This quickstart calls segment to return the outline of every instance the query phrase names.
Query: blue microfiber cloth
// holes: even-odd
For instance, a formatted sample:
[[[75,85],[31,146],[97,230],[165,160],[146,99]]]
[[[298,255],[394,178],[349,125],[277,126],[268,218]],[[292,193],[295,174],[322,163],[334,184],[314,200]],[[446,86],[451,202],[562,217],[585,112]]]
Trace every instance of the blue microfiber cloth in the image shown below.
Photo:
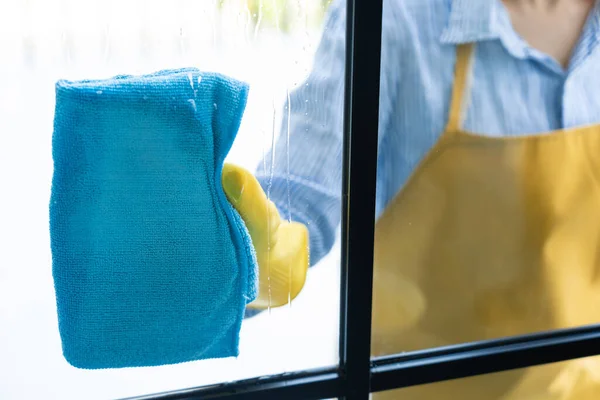
[[[257,292],[257,264],[249,235],[241,219],[227,200],[221,186],[222,165],[237,133],[247,99],[248,85],[219,74],[201,72],[196,69],[177,69],[140,76],[118,76],[107,80],[61,81],[57,82],[53,145],[54,173],[50,206],[50,230],[59,327],[65,359],[74,366],[87,369],[150,366],[238,355],[239,332],[247,303],[255,299]]]

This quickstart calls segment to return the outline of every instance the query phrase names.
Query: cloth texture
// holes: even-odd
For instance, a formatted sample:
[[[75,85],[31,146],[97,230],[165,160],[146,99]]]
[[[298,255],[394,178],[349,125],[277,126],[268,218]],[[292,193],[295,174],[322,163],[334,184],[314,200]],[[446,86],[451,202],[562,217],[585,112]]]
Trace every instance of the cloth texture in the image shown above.
[[[223,162],[236,136],[246,104],[248,89],[246,84],[217,73],[204,73],[192,67],[137,76],[119,76],[105,80],[63,81],[57,82],[53,143],[54,172],[50,205],[50,232],[59,329],[65,358],[74,366],[88,369],[151,366],[238,355],[239,333],[246,305],[257,295],[257,264],[250,237],[240,217],[226,199],[221,183]]]

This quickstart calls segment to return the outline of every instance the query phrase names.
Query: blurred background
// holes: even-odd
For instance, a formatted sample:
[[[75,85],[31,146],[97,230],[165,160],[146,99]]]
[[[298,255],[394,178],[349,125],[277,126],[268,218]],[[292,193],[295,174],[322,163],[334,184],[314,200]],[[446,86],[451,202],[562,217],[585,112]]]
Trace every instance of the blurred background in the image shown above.
[[[49,240],[48,207],[52,174],[51,140],[54,105],[54,85],[57,79],[104,78],[119,74],[142,74],[162,69],[193,66],[205,71],[216,71],[250,83],[251,91],[240,131],[228,160],[254,170],[278,133],[284,114],[283,104],[289,92],[302,83],[309,71],[330,0],[1,0],[0,9],[0,399],[58,398],[63,399],[109,399],[183,388],[335,364],[337,360],[339,289],[339,253],[338,249],[310,271],[305,291],[289,306],[264,313],[243,323],[239,359],[208,360],[164,367],[87,371],[73,368],[62,357],[57,325]]]

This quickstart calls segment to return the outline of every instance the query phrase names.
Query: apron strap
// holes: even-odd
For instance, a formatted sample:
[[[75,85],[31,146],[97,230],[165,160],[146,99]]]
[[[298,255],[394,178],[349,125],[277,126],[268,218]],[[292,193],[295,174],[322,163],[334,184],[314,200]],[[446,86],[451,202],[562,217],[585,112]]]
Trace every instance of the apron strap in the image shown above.
[[[461,129],[465,114],[467,101],[469,97],[468,90],[470,86],[470,81],[472,74],[472,67],[474,47],[472,43],[458,45],[456,51],[456,60],[454,81],[448,122],[446,132],[453,133]]]

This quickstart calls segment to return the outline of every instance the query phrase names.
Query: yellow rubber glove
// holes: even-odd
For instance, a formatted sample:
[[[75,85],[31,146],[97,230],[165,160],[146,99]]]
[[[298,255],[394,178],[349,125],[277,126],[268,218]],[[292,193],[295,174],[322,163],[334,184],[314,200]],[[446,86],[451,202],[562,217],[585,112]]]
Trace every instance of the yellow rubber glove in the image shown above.
[[[244,220],[250,235],[256,252],[259,269],[259,293],[257,299],[248,305],[249,308],[264,309],[286,305],[299,294],[304,285],[309,264],[309,251],[308,230],[302,223],[282,221],[275,206],[267,197],[255,177],[245,169],[231,164],[225,164],[223,169],[222,182],[225,193],[228,199]]]

